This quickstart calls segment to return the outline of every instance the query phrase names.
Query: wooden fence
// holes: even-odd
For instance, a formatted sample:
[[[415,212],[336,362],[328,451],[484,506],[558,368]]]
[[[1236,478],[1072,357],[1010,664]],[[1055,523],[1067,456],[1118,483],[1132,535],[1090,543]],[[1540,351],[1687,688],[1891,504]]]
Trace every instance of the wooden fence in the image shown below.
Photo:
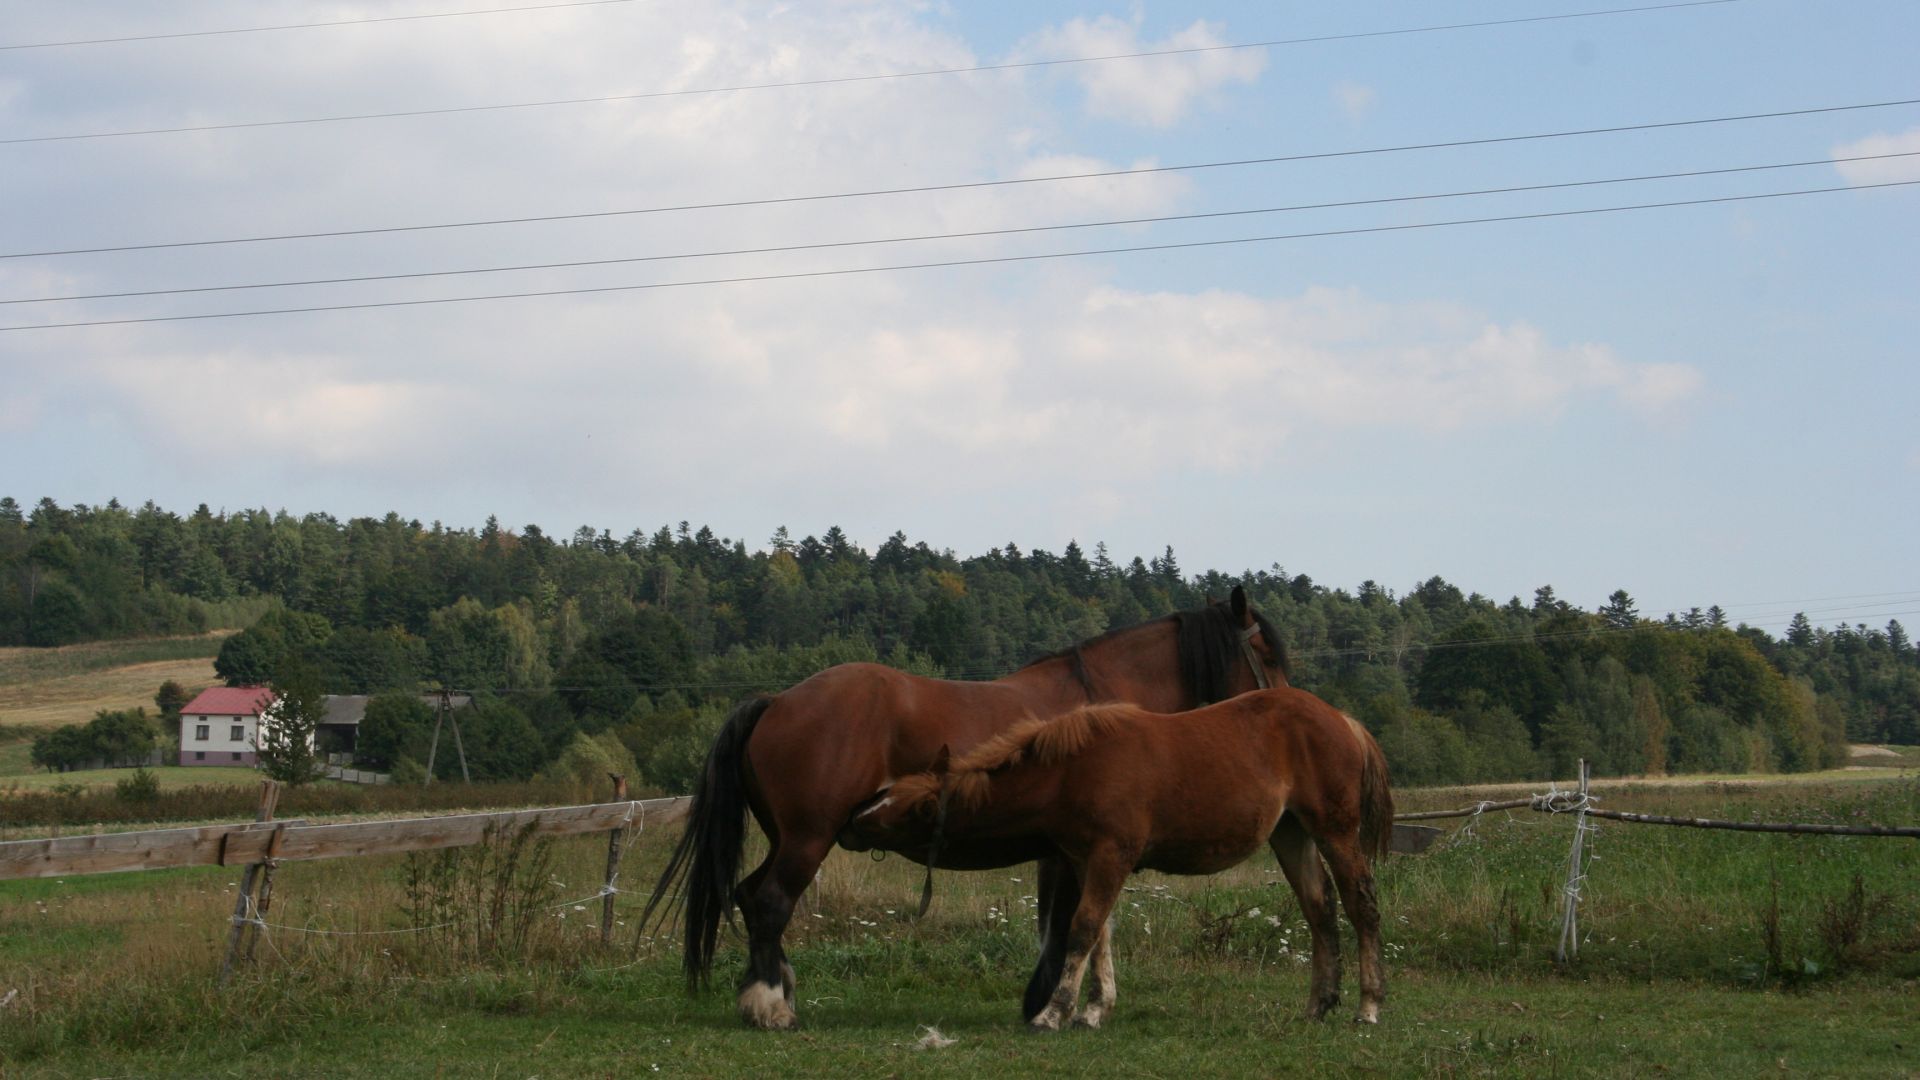
[[[280,862],[428,851],[473,845],[497,835],[570,836],[605,832],[609,835],[606,885],[603,889],[602,940],[611,941],[616,882],[627,829],[679,821],[688,809],[686,797],[628,801],[624,777],[613,776],[615,801],[588,805],[314,825],[304,820],[272,820],[281,785],[264,780],[255,822],[0,842],[0,880],[72,876],[198,866],[244,866],[219,980],[224,984],[243,949],[250,958],[271,903],[273,871]]]
[[[332,824],[312,824],[300,819],[0,842],[0,880],[68,876],[194,866],[243,865],[267,860],[294,861],[421,851],[463,846],[479,842],[488,831],[531,829],[535,835],[565,836],[609,831],[642,823],[655,824],[676,820],[685,812],[684,797],[562,807]]]
[[[1857,836],[1920,838],[1920,826],[1844,825],[1780,822],[1746,822],[1637,813],[1602,809],[1594,805],[1589,764],[1583,759],[1578,763],[1579,777],[1577,790],[1567,791],[1554,788],[1546,794],[1501,801],[1485,801],[1455,810],[1431,811],[1395,815],[1394,851],[1423,851],[1441,834],[1439,829],[1403,822],[1448,818],[1476,818],[1486,812],[1519,809],[1574,816],[1575,825],[1566,882],[1563,887],[1562,930],[1556,958],[1563,963],[1577,957],[1579,938],[1577,929],[1578,909],[1587,869],[1584,840],[1592,830],[1588,818],[1601,818],[1633,823],[1751,832]]]

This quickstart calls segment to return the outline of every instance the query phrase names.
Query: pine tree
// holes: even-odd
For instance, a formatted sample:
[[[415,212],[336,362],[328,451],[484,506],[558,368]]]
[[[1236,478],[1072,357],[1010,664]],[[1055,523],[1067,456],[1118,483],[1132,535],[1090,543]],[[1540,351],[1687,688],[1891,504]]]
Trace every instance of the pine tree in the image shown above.
[[[275,700],[262,714],[255,745],[257,763],[270,778],[292,785],[300,785],[319,778],[321,764],[314,738],[325,712],[325,700],[317,673],[311,667],[297,663],[287,665],[273,685]]]
[[[1618,589],[1610,595],[1607,603],[1600,608],[1598,612],[1608,627],[1614,629],[1630,629],[1638,623],[1638,616],[1632,599],[1625,589]]]

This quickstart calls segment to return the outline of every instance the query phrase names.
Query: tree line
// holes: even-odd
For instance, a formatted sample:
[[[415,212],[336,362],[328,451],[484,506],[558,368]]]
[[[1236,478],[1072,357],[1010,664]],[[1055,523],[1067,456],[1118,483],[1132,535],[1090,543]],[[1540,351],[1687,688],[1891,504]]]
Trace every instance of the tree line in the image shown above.
[[[1296,683],[1351,711],[1379,735],[1401,783],[1539,779],[1587,757],[1601,774],[1812,769],[1842,763],[1848,740],[1920,743],[1920,657],[1901,625],[1814,627],[1802,616],[1782,639],[1729,621],[1718,607],[1647,618],[1622,590],[1589,612],[1558,598],[1550,586],[1501,603],[1433,577],[1399,594],[1369,581],[1350,591],[1283,570],[1185,572],[1171,550],[1119,562],[1102,546],[1023,551],[1013,544],[965,558],[896,533],[869,553],[835,527],[796,539],[783,527],[757,546],[684,523],[620,536],[586,526],[557,538],[536,527],[463,529],[405,519],[198,509],[184,517],[156,506],[19,504],[0,498],[0,644],[44,645],[248,625],[223,643],[215,668],[231,685],[267,684],[293,668],[331,693],[373,694],[358,751],[369,767],[424,771],[435,717],[416,692],[446,686],[475,695],[460,721],[470,775],[509,780],[555,770],[631,769],[662,788],[687,782],[724,710],[747,693],[780,689],[829,664],[861,658],[954,678],[990,678],[1084,638],[1244,588],[1285,637]],[[433,758],[436,773],[459,775],[445,744]]]

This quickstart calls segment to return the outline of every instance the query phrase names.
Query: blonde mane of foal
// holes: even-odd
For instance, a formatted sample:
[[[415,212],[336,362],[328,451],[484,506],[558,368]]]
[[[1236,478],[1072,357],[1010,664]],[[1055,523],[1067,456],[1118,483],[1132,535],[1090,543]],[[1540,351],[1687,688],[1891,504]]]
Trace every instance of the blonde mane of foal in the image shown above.
[[[1029,718],[978,745],[971,752],[952,762],[946,775],[925,771],[899,780],[889,793],[906,807],[937,797],[945,783],[952,799],[961,809],[973,810],[986,803],[991,795],[991,775],[1027,763],[1048,767],[1075,755],[1126,720],[1146,713],[1143,709],[1125,704],[1088,705],[1051,719]]]

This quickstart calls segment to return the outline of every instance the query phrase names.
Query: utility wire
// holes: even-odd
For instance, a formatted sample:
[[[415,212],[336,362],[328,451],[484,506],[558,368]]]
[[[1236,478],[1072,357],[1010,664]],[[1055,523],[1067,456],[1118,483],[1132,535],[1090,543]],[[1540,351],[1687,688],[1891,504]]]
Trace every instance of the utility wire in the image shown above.
[[[0,51],[42,49],[246,34],[372,24],[430,20],[629,3],[636,0],[567,0],[569,1],[501,8],[395,16],[225,29],[33,43],[0,45]]]
[[[379,112],[316,117],[30,137],[0,140],[0,144],[55,142],[423,117],[661,99],[762,90],[788,89],[1035,68],[1417,34],[1671,10],[1743,2],[1739,0],[1688,0],[1678,3],[1341,34],[1102,55],[799,80],[510,103]]]
[[[1093,256],[1210,248],[1278,241],[1397,232],[1494,223],[1553,219],[1668,208],[1744,202],[1797,196],[1912,186],[1920,179],[1766,193],[1441,221],[1220,239],[875,266],[610,286],[588,287],[465,296],[99,320],[0,327],[0,332],[194,321],[246,317],[425,306],[445,304],[642,291],[716,285],[799,280],[915,270],[1018,263]]]
[[[128,298],[279,288],[303,287],[618,265],[964,239],[973,239],[1072,230],[1179,222],[1519,193],[1745,173],[1919,156],[1920,150],[1892,153],[1564,182],[1284,206],[1034,226],[761,247],[571,261],[255,283],[199,286],[60,296],[0,299],[0,305]]]
[[[1684,626],[1670,626],[1662,620],[1645,619],[1630,627],[1591,625],[1568,630],[1539,632],[1532,630],[1457,641],[1419,641],[1397,646],[1385,642],[1375,645],[1286,650],[1290,659],[1334,660],[1393,652],[1444,652],[1532,643],[1570,641],[1646,632],[1681,633],[1700,632]],[[500,696],[512,694],[579,693],[612,690],[630,690],[654,693],[673,691],[771,691],[766,680],[741,679],[713,682],[635,683],[631,682],[538,687],[494,688],[479,692]],[[993,681],[1010,673],[1009,668],[989,668],[973,663],[943,670],[942,678],[955,681]],[[965,642],[922,643],[926,645],[948,644],[975,645],[986,643],[982,640]],[[1914,615],[1920,611],[1900,611],[1889,615]],[[1035,659],[1043,659],[1059,650],[1048,650]],[[929,655],[923,649],[909,650],[923,656]],[[1851,629],[1851,624],[1843,622],[1836,625]],[[1047,649],[1029,643],[1028,648]],[[1765,628],[1749,626],[1764,633]],[[1592,618],[1595,613],[1581,612]]]
[[[1591,136],[1679,128],[1920,105],[1920,98],[1865,103],[1514,135],[1194,163],[915,186],[625,209],[411,225],[331,230],[298,233],[1,253],[0,259],[37,258],[400,233],[726,209],[965,190],[1266,165]]]

